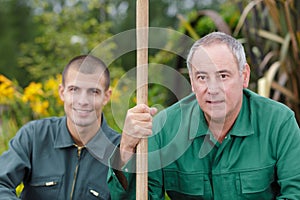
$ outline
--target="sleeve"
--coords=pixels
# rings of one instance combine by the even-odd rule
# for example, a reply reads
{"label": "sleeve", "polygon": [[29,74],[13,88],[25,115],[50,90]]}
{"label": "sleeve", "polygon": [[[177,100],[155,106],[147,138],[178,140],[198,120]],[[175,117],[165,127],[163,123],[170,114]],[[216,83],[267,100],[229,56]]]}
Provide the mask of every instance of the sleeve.
{"label": "sleeve", "polygon": [[276,141],[277,164],[276,164],[278,180],[278,183],[281,189],[280,196],[276,199],[300,199],[300,161],[299,157],[300,153],[300,132],[299,127],[294,116],[287,117],[287,120],[279,126],[278,134],[278,138],[274,141]]}
{"label": "sleeve", "polygon": [[118,179],[114,170],[115,169],[110,168],[108,172],[108,186],[110,190],[111,198],[113,200],[126,199],[130,200],[134,200],[135,198],[135,181],[134,176],[133,174],[129,175],[130,174],[125,175],[127,178],[127,180],[130,185],[127,190],[125,190]]}
{"label": "sleeve", "polygon": [[[119,157],[119,148],[116,148],[109,161],[109,169],[107,182],[110,190],[112,200],[124,199],[129,200],[136,200],[136,179],[135,166],[136,162],[135,158],[131,159],[120,171],[122,172],[128,183],[128,186],[125,190],[118,178],[117,174],[116,167],[114,167],[118,161]],[[149,150],[148,169],[149,169],[148,176],[148,195],[149,193],[148,200],[161,200],[165,199],[164,196],[164,191],[162,187],[162,169],[153,170],[153,165],[155,162],[155,168],[157,165],[157,161],[161,159],[151,156],[151,150],[157,146],[154,139],[150,138],[148,141]]]}
{"label": "sleeve", "polygon": [[16,191],[15,190],[18,185],[22,182],[25,177],[26,179],[26,175],[30,170],[30,153],[29,147],[30,141],[26,132],[30,131],[29,130],[29,126],[25,126],[20,129],[14,138],[10,141],[9,146],[9,150],[3,153],[0,157],[0,199],[12,199],[10,200],[18,199],[16,195]]}
{"label": "sleeve", "polygon": [[163,185],[163,167],[161,159],[160,139],[159,135],[163,132],[159,132],[158,134],[153,137],[149,138],[148,143],[149,152],[148,153],[149,160],[148,163],[148,168],[149,172],[148,177],[148,185],[149,199],[152,200],[161,200],[165,199],[165,191]]}
{"label": "sleeve", "polygon": [[[109,168],[107,178],[108,187],[109,187],[111,195],[111,199],[114,200],[124,199],[133,200],[135,199],[135,173],[133,173],[133,170],[131,166],[135,164],[135,160],[131,160],[121,169],[119,169],[118,165],[120,158],[120,152],[119,147],[120,146],[116,147],[109,160]],[[118,178],[117,173],[122,173],[123,176],[126,180],[128,184],[127,190],[126,188],[125,190]]]}

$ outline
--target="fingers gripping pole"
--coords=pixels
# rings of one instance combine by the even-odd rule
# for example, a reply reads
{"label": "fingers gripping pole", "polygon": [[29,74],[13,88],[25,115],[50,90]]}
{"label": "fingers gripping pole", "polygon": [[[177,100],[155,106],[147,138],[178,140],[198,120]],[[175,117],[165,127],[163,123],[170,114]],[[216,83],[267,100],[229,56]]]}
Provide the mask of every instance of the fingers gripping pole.
{"label": "fingers gripping pole", "polygon": [[[137,104],[148,104],[148,9],[149,5],[148,0],[137,0],[136,5],[136,23],[137,45]],[[148,143],[147,139],[142,139],[137,147],[137,152],[136,171],[137,169],[136,178],[136,200],[147,200],[148,198]]]}

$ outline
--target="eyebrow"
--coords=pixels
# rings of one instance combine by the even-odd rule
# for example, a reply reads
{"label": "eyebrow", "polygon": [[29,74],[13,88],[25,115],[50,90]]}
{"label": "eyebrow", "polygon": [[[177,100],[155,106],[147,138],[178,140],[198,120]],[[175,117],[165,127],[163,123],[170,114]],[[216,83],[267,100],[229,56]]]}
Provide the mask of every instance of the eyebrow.
{"label": "eyebrow", "polygon": [[207,72],[203,71],[195,71],[195,74],[209,74]]}
{"label": "eyebrow", "polygon": [[104,90],[97,88],[88,88],[88,90],[93,90],[91,91],[95,90],[101,92]]}
{"label": "eyebrow", "polygon": [[[102,92],[102,91],[106,89],[101,90],[103,89],[99,88],[91,87],[93,88],[87,88],[87,90],[97,90]],[[73,87],[77,88],[81,89],[82,88],[76,85],[70,85],[66,87],[69,88],[75,88]]]}
{"label": "eyebrow", "polygon": [[[228,70],[221,70],[214,73],[217,73],[215,74],[227,73],[232,74],[232,72]],[[195,74],[209,74],[205,71],[195,71]]]}
{"label": "eyebrow", "polygon": [[216,73],[222,74],[220,73],[227,73],[232,74],[232,72],[228,70],[221,70]]}
{"label": "eyebrow", "polygon": [[78,86],[74,85],[68,85],[67,88],[71,88],[74,87],[78,88]]}

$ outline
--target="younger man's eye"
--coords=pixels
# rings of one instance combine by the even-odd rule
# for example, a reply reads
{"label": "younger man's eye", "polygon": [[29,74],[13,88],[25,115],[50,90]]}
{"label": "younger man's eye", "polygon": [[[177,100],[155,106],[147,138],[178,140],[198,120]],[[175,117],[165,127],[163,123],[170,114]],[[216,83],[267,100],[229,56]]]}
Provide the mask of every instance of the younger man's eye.
{"label": "younger man's eye", "polygon": [[75,92],[79,89],[75,87],[71,87],[70,86],[69,91],[74,92]]}
{"label": "younger man's eye", "polygon": [[100,94],[102,92],[97,89],[93,89],[92,92],[94,94]]}

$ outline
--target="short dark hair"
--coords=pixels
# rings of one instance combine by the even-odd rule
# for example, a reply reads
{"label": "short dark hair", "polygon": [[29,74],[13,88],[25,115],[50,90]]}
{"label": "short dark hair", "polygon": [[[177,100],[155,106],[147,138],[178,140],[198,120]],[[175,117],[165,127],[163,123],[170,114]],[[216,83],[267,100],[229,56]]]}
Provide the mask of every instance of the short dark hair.
{"label": "short dark hair", "polygon": [[108,69],[105,63],[100,59],[94,56],[90,55],[80,55],[71,59],[67,65],[65,67],[62,73],[62,84],[65,85],[66,76],[70,68],[74,69],[82,73],[87,74],[92,74],[96,73],[100,70],[102,70],[104,71],[100,73],[103,73],[105,80],[105,90],[107,90],[109,88],[110,84],[110,74]]}

